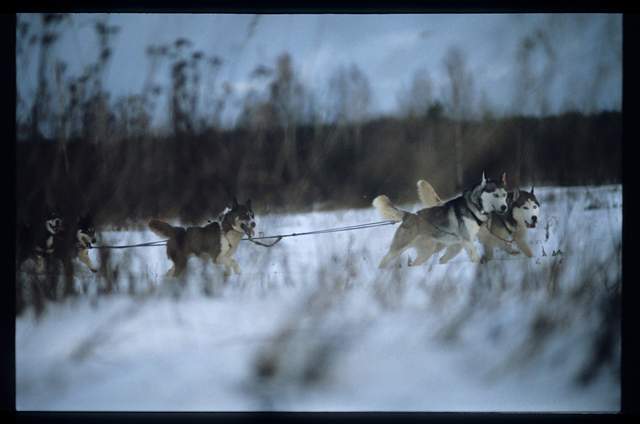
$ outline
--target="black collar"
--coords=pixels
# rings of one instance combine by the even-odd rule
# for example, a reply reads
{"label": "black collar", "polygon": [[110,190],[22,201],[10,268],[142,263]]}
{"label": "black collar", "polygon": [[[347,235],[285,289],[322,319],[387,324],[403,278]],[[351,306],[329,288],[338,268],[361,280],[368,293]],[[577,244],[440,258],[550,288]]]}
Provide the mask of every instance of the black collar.
{"label": "black collar", "polygon": [[[472,209],[472,215],[476,221],[479,226],[481,226],[483,223],[476,215]],[[486,213],[474,203],[474,205],[477,209],[480,212],[484,215],[489,215]]]}
{"label": "black collar", "polygon": [[481,207],[474,203],[473,203],[477,210],[479,212],[483,215],[489,215],[489,213],[484,211]]}

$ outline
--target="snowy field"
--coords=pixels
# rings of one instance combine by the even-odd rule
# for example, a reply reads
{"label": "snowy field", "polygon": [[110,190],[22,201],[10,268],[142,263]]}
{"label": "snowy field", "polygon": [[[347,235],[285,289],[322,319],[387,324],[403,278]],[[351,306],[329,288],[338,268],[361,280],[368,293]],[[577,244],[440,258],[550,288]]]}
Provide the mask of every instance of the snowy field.
{"label": "snowy field", "polygon": [[[415,252],[411,249],[382,270],[376,268],[387,250],[397,225],[334,233],[285,238],[271,249],[243,241],[235,256],[244,274],[223,279],[221,267],[192,258],[187,276],[177,280],[163,276],[170,266],[163,247],[145,247],[105,251],[91,250],[90,255],[101,270],[96,276],[78,263],[77,283],[86,287],[86,292],[65,302],[49,303],[37,320],[32,307],[16,319],[16,406],[19,411],[532,411],[553,412],[617,411],[621,408],[619,306],[621,286],[622,186],[579,188],[535,188],[542,207],[541,223],[527,236],[537,258],[530,259],[497,251],[494,262],[473,265],[464,251],[446,265],[439,265],[437,255],[419,267],[406,267]],[[360,210],[257,216],[257,230],[267,235],[296,233],[382,221],[373,208]],[[123,245],[159,240],[151,231],[101,231],[97,245]],[[114,294],[101,293],[109,283],[116,287]],[[420,206],[416,204],[401,207],[415,212]],[[28,263],[17,278],[29,275]]]}

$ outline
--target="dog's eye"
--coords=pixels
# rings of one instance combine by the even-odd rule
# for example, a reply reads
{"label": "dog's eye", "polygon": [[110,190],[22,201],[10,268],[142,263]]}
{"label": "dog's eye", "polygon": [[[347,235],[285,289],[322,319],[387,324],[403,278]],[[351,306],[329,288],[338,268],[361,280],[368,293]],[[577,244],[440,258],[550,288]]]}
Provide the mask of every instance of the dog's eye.
{"label": "dog's eye", "polygon": [[494,197],[498,198],[499,197],[497,193],[494,193]]}
{"label": "dog's eye", "polygon": [[534,204],[533,209],[537,209],[537,205],[535,205]]}
{"label": "dog's eye", "polygon": [[524,206],[523,209],[527,210],[530,209],[526,206]]}

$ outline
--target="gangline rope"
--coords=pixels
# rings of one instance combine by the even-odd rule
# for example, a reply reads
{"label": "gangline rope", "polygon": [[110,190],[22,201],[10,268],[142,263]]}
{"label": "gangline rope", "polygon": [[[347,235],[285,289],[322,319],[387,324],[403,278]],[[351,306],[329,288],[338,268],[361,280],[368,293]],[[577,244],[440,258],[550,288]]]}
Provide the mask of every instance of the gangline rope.
{"label": "gangline rope", "polygon": [[[356,230],[391,225],[396,223],[399,221],[391,220],[385,220],[387,221],[382,221],[356,225],[320,230],[282,235],[254,237],[249,237],[241,239],[243,241],[251,241],[266,247],[272,246],[283,238],[311,235],[323,234]],[[96,249],[117,249],[142,247],[165,246],[168,240],[160,240],[156,241],[136,244],[117,246],[92,246]],[[266,245],[255,241],[263,239],[278,239],[272,245]]]}

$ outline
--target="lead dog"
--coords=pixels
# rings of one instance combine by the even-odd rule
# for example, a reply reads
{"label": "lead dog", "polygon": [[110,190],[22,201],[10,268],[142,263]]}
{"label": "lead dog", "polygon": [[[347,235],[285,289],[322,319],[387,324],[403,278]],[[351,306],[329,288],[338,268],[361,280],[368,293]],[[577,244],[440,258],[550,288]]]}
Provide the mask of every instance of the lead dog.
{"label": "lead dog", "polygon": [[492,216],[489,225],[484,227],[478,234],[478,239],[484,246],[484,255],[481,261],[486,262],[493,259],[493,253],[494,247],[502,249],[513,255],[521,253],[512,247],[510,243],[515,243],[522,253],[529,258],[536,257],[528,244],[526,240],[527,229],[536,227],[541,211],[540,204],[534,194],[534,187],[529,193],[516,187],[515,191],[509,193],[508,198],[509,207],[506,214],[499,216]]}
{"label": "lead dog", "polygon": [[195,256],[205,259],[212,259],[213,263],[225,265],[225,276],[231,275],[231,267],[237,275],[243,273],[236,261],[232,257],[245,233],[249,238],[255,234],[253,229],[256,225],[250,199],[242,206],[234,197],[231,210],[227,207],[221,215],[218,222],[214,222],[203,227],[190,227],[186,228],[176,227],[158,219],[151,219],[148,224],[151,230],[160,237],[168,238],[167,247],[167,256],[173,263],[173,267],[167,272],[167,276],[179,277],[185,269],[189,258]]}
{"label": "lead dog", "polygon": [[[536,227],[541,211],[540,204],[534,193],[534,188],[529,192],[517,188],[513,191],[508,193],[507,200],[508,208],[505,214],[492,213],[490,221],[480,229],[477,236],[484,249],[484,255],[481,261],[486,262],[493,259],[494,248],[500,248],[513,255],[519,254],[521,250],[529,258],[536,257],[526,240],[527,229]],[[417,182],[418,190],[418,196],[425,206],[430,207],[438,206],[439,199],[431,185],[423,180]],[[459,252],[462,246],[448,246],[445,256],[440,259],[440,263],[445,263]],[[513,248],[510,243],[515,243],[520,251]]]}
{"label": "lead dog", "polygon": [[[472,262],[479,263],[480,259],[474,245],[474,240],[483,223],[487,221],[491,212],[504,213],[507,209],[507,193],[504,181],[487,180],[483,172],[481,182],[468,189],[464,190],[461,196],[448,201],[439,206],[423,209],[415,213],[398,210],[384,194],[373,200],[373,205],[384,218],[402,222],[395,234],[389,250],[380,263],[379,268],[385,268],[389,262],[397,257],[409,248],[415,247],[418,251],[418,255],[411,265],[416,266],[422,264],[435,253],[450,245],[458,245],[465,248]],[[436,194],[435,198],[439,200]]]}

